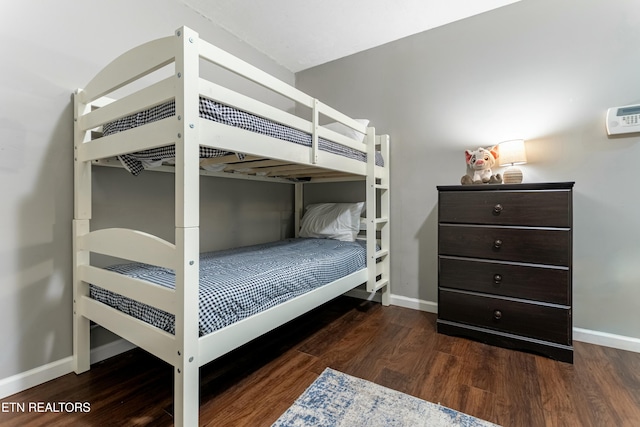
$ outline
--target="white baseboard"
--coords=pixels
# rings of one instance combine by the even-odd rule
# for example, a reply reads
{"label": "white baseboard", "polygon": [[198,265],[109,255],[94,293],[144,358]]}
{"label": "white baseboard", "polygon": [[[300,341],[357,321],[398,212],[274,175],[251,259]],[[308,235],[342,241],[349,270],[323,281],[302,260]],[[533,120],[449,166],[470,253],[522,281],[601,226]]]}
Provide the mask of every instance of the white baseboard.
{"label": "white baseboard", "polygon": [[[437,313],[437,303],[391,294],[390,301],[391,305],[394,305],[417,310],[433,313]],[[354,289],[344,294],[347,296],[370,301],[381,302],[381,297],[379,293],[370,293],[363,289]]]}
{"label": "white baseboard", "polygon": [[46,382],[67,374],[72,371],[73,357],[70,356],[65,358],[4,379],[0,380],[0,399],[7,397],[32,387]]}
{"label": "white baseboard", "polygon": [[112,342],[101,346],[91,350],[90,357],[90,363],[93,364],[107,359],[125,352],[130,350],[136,348],[136,346],[128,341],[123,339],[119,339]]}
{"label": "white baseboard", "polygon": [[634,352],[640,353],[640,339],[631,337],[596,331],[579,328],[573,328],[573,339],[577,341],[609,347]]}
{"label": "white baseboard", "polygon": [[[71,356],[65,358],[4,379],[0,379],[0,399],[2,399],[67,374],[73,372],[73,357]],[[129,350],[136,346],[123,339],[118,340],[101,346],[91,350],[90,358],[91,364],[96,363]]]}
{"label": "white baseboard", "polygon": [[429,301],[406,297],[392,294],[391,297],[391,304],[403,307],[437,314],[438,310],[437,303]]}

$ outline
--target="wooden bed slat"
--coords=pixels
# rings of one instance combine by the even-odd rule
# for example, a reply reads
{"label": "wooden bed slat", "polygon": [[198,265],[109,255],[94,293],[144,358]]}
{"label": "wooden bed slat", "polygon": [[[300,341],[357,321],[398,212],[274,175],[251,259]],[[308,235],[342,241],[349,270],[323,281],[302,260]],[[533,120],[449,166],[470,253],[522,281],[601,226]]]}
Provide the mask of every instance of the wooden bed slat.
{"label": "wooden bed slat", "polygon": [[358,177],[354,175],[346,174],[337,172],[335,173],[330,173],[311,176],[311,181],[326,180],[332,179],[339,180],[344,180],[347,178],[352,178],[360,180],[362,179],[362,177]]}
{"label": "wooden bed slat", "polygon": [[282,164],[270,167],[264,167],[260,168],[260,171],[268,174],[269,175],[275,175],[279,173],[285,174],[289,171],[296,171],[310,168],[306,165],[302,165],[292,164],[280,163]]}
{"label": "wooden bed slat", "polygon": [[176,140],[177,132],[176,118],[172,116],[167,118],[128,130],[107,136],[91,141],[80,144],[77,149],[78,161],[91,161],[120,155],[173,144]]}
{"label": "wooden bed slat", "polygon": [[205,119],[200,119],[200,128],[202,136],[201,145],[217,148],[227,151],[234,152],[240,152],[255,156],[295,163],[310,163],[309,148],[271,137]]}
{"label": "wooden bed slat", "polygon": [[175,314],[175,291],[171,289],[143,280],[129,277],[119,273],[87,265],[83,265],[78,268],[79,278],[84,281],[100,287],[107,290],[146,304],[165,311],[171,314]]}
{"label": "wooden bed slat", "polygon": [[247,169],[255,171],[261,171],[269,167],[276,166],[280,166],[286,164],[278,160],[258,160],[260,161],[244,162],[240,162],[228,165],[225,169],[225,171],[241,171]]}
{"label": "wooden bed slat", "polygon": [[245,156],[244,160],[239,160],[236,154],[231,154],[231,155],[209,158],[205,158],[200,160],[200,165],[204,166],[216,164],[229,164],[242,163],[257,160],[262,160],[262,157],[249,156]]}
{"label": "wooden bed slat", "polygon": [[328,171],[319,169],[313,170],[315,169],[306,169],[299,171],[292,171],[288,173],[283,173],[277,176],[282,176],[287,177],[292,179],[297,178],[301,178],[319,176],[329,175],[331,173]]}
{"label": "wooden bed slat", "polygon": [[78,238],[78,249],[94,252],[125,259],[173,269],[176,269],[176,250],[174,245],[158,237],[140,231],[120,228],[112,228],[94,231],[87,234],[83,235]]}
{"label": "wooden bed slat", "polygon": [[139,347],[153,354],[171,365],[175,364],[177,356],[174,350],[176,346],[174,336],[151,325],[142,321],[127,315],[106,305],[87,297],[82,297],[78,306],[79,314],[97,323]]}
{"label": "wooden bed slat", "polygon": [[175,97],[175,77],[170,77],[123,98],[106,105],[80,117],[78,125],[80,129],[84,131],[92,129],[121,117],[129,115],[169,101]]}

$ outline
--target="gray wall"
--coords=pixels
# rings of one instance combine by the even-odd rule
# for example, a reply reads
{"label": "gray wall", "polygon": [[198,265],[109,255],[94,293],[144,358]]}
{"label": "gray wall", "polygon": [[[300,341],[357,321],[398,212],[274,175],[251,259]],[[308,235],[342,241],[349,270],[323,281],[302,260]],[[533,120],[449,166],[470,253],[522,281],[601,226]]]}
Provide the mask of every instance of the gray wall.
{"label": "gray wall", "polygon": [[463,150],[515,138],[525,138],[530,162],[522,167],[526,181],[576,181],[574,197],[574,326],[582,328],[640,338],[640,267],[640,210],[637,163],[640,156],[640,137],[608,138],[603,125],[607,107],[640,103],[640,3],[636,0],[523,0],[517,3],[298,73],[296,86],[353,116],[369,118],[378,131],[392,135],[392,274],[393,294],[435,302],[437,298],[436,225],[437,184],[457,184],[465,171]]}
{"label": "gray wall", "polygon": [[[640,149],[639,137],[607,139],[602,122],[606,107],[640,102],[640,46],[640,4],[636,1],[525,0],[507,7],[405,39],[298,74],[297,85],[355,117],[369,117],[380,131],[392,134],[393,276],[395,294],[431,301],[436,301],[436,200],[435,185],[457,183],[464,170],[462,150],[517,137],[526,138],[530,162],[523,167],[528,181],[575,180],[575,325],[581,327],[640,338],[639,282],[638,209],[635,160]],[[182,24],[193,27],[206,39],[286,81],[293,82],[293,75],[185,6],[173,0],[112,1],[99,9],[94,2],[67,0],[48,2],[29,0],[3,5],[0,29],[0,56],[4,59],[0,72],[0,185],[3,202],[0,212],[0,335],[4,338],[0,359],[0,379],[71,356],[72,91],[82,86],[115,56],[136,45],[171,33]],[[290,229],[290,187],[214,179],[203,184],[203,250],[272,239]],[[173,183],[170,176],[132,178],[121,170],[100,169],[95,178],[94,228],[108,224],[135,225],[171,240]],[[246,91],[286,107],[252,86]],[[247,216],[247,223],[226,221],[239,212]],[[322,199],[319,188],[308,192],[312,199]],[[204,223],[214,216],[225,221]]]}
{"label": "gray wall", "polygon": [[[72,354],[71,293],[71,222],[73,214],[72,111],[71,92],[84,85],[113,58],[142,43],[171,34],[182,25],[190,26],[204,38],[290,83],[294,82],[294,75],[175,0],[111,0],[107,2],[88,2],[77,0],[61,0],[54,2],[29,0],[4,4],[0,20],[0,56],[3,60],[0,70],[0,185],[2,197],[0,212],[0,332],[3,341],[0,356],[0,379],[60,360]],[[204,183],[202,191],[207,197],[201,212],[203,225],[202,249],[211,249],[279,238],[290,226],[292,188],[285,186],[213,179]],[[166,174],[143,175],[135,179],[124,171],[100,168],[95,174],[94,229],[107,225],[136,226],[173,241],[173,177]],[[245,91],[286,108],[290,107],[288,102],[270,97],[257,87],[246,87]]]}

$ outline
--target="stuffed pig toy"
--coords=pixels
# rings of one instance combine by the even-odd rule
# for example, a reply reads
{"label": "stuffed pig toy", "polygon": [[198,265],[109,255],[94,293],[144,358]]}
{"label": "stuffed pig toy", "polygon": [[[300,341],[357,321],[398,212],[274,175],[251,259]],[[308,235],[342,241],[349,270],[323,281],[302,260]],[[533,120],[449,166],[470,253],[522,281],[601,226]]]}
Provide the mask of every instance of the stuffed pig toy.
{"label": "stuffed pig toy", "polygon": [[500,174],[493,175],[491,169],[495,164],[499,156],[497,145],[487,149],[481,147],[473,151],[467,150],[465,151],[466,161],[468,168],[468,173],[461,178],[461,185],[471,184],[494,183],[502,183],[502,178]]}

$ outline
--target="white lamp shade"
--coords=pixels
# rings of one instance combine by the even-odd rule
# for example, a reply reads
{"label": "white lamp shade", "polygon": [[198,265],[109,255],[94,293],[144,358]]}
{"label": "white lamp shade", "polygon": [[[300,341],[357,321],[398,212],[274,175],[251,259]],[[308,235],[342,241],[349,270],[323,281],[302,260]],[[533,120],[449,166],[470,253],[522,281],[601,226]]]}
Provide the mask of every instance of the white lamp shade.
{"label": "white lamp shade", "polygon": [[500,165],[502,166],[506,165],[523,164],[527,162],[524,139],[517,139],[503,142],[499,144],[499,156],[498,160]]}

